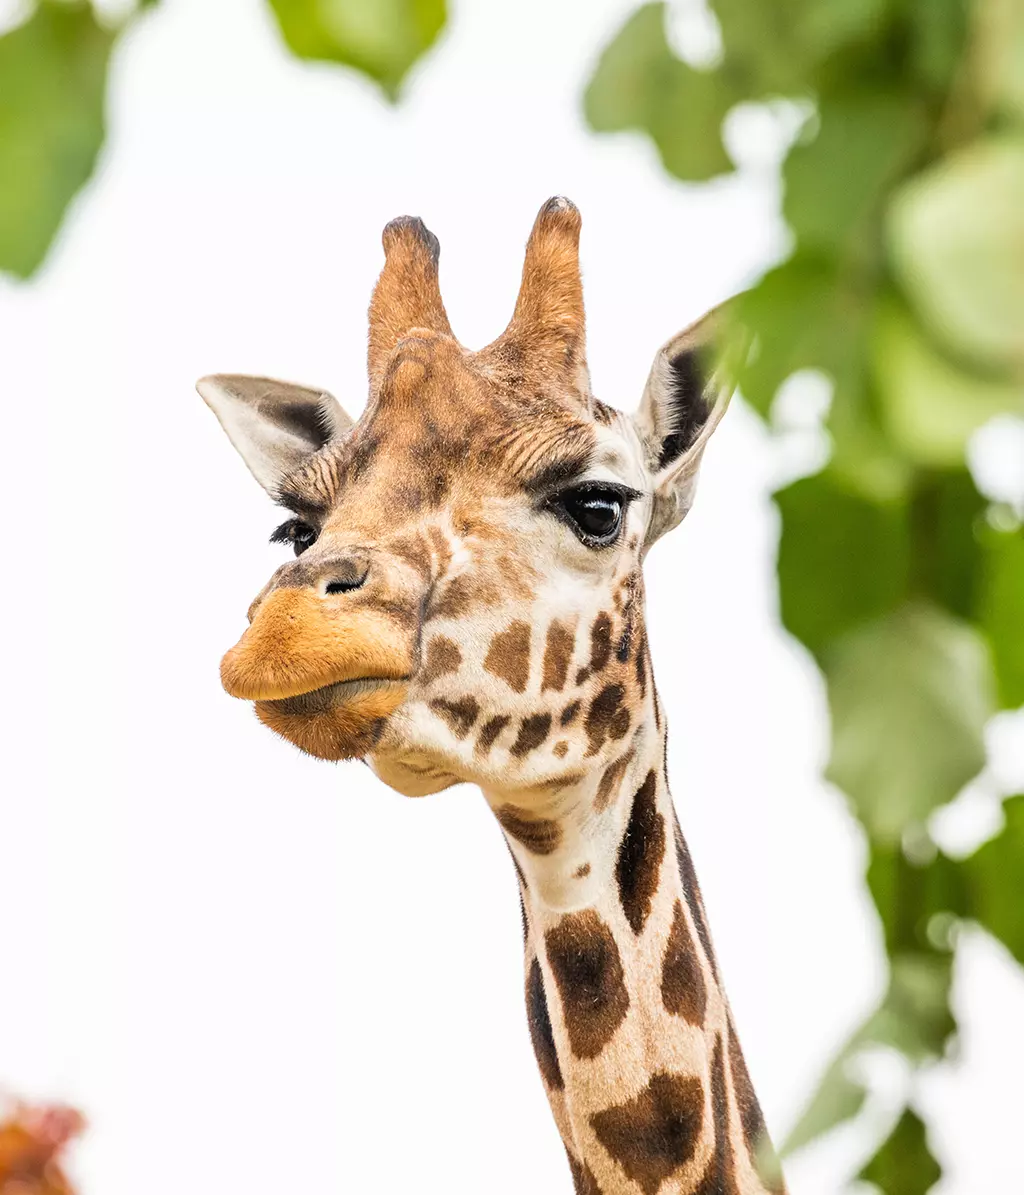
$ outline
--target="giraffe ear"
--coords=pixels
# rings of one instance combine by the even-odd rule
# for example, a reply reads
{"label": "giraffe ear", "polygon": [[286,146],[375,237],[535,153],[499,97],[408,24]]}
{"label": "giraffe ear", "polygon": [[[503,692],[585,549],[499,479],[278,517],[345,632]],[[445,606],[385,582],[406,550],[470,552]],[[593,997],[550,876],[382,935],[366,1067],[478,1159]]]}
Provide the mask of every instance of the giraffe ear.
{"label": "giraffe ear", "polygon": [[720,309],[715,309],[668,341],[656,354],[640,405],[634,419],[654,481],[654,501],[647,539],[648,545],[678,524],[692,505],[700,464],[706,444],[725,412],[735,384],[722,359],[720,340],[722,321]]}
{"label": "giraffe ear", "polygon": [[342,438],[353,425],[335,398],[325,391],[267,378],[223,374],[204,377],[196,383],[198,392],[214,413],[231,441],[258,482],[275,498],[282,479],[328,442]]}

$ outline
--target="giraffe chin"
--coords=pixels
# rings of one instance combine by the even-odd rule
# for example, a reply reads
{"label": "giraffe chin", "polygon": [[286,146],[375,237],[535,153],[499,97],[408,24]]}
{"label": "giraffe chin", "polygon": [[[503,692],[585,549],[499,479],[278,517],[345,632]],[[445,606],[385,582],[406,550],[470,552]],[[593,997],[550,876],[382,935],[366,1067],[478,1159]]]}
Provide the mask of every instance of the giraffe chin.
{"label": "giraffe chin", "polygon": [[436,761],[426,757],[410,757],[405,754],[391,755],[385,752],[376,752],[367,759],[372,770],[382,782],[401,795],[412,798],[419,798],[435,794],[464,781],[466,777],[454,774]]}
{"label": "giraffe chin", "polygon": [[404,701],[408,687],[406,682],[381,679],[360,679],[334,683],[298,696],[271,700],[256,700],[255,707],[257,716],[261,722],[308,754],[321,759],[334,761],[363,757],[379,739],[386,721]]}

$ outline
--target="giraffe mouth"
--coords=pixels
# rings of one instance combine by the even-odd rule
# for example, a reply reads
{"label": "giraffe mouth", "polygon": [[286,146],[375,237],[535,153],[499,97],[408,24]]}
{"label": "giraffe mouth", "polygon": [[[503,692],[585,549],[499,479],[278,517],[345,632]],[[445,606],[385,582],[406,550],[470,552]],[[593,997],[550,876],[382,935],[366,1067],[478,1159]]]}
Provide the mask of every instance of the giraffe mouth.
{"label": "giraffe mouth", "polygon": [[404,701],[408,687],[408,679],[366,677],[331,683],[298,695],[283,698],[256,700],[255,707],[260,721],[307,753],[321,759],[336,760],[361,757],[367,753],[379,739],[388,718]]}
{"label": "giraffe mouth", "polygon": [[276,708],[281,713],[287,715],[313,715],[322,714],[345,702],[373,693],[378,693],[393,687],[400,687],[403,693],[408,684],[408,678],[385,678],[366,677],[349,680],[334,682],[298,695],[285,698],[258,701],[258,705]]}

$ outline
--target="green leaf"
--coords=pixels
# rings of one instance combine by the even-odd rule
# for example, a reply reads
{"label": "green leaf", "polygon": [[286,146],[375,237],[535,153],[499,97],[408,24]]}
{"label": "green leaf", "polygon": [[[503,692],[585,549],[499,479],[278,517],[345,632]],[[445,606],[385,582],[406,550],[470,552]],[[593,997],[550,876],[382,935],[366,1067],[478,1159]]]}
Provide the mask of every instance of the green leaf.
{"label": "green leaf", "polygon": [[978,65],[974,73],[974,84],[981,90],[986,107],[1018,119],[1024,119],[1024,7],[1019,0],[989,0],[977,7],[975,16],[978,25],[977,50]]}
{"label": "green leaf", "polygon": [[929,862],[917,864],[907,858],[900,846],[884,846],[873,842],[866,880],[882,922],[887,951],[892,954],[908,950],[932,950],[928,924],[938,915],[947,914],[962,918],[970,915],[969,885],[961,864],[937,850]]}
{"label": "green leaf", "polygon": [[[799,6],[803,11],[794,25],[793,38],[802,48],[808,62],[819,62],[842,48],[877,42],[886,24],[889,11],[894,7],[890,0],[830,0],[829,4],[823,5],[817,0],[805,0]],[[780,47],[781,54],[786,56],[787,48],[784,37]],[[792,62],[794,56],[790,51],[788,59]],[[772,4],[757,7],[772,8]]]}
{"label": "green leaf", "polygon": [[909,568],[909,530],[906,505],[898,502],[878,503],[853,493],[828,471],[797,481],[774,496],[783,516],[778,565],[782,623],[820,659],[825,648],[842,635],[885,614],[901,603],[907,591]]}
{"label": "green leaf", "polygon": [[782,1153],[789,1155],[859,1113],[867,1094],[864,1084],[855,1076],[856,1061],[865,1050],[876,1045],[898,1050],[915,1064],[940,1057],[956,1025],[949,1008],[952,968],[952,956],[926,952],[898,954],[893,960],[889,987],[881,1005],[852,1035],[826,1070],[806,1109],[784,1142]]}
{"label": "green leaf", "polygon": [[863,1045],[859,1032],[851,1039],[824,1073],[804,1112],[784,1141],[780,1151],[784,1156],[795,1152],[859,1113],[866,1099],[866,1088],[850,1074],[852,1061]]}
{"label": "green leaf", "polygon": [[924,1124],[914,1112],[907,1108],[902,1115],[893,1132],[858,1176],[860,1180],[874,1184],[885,1195],[926,1195],[942,1175],[941,1168],[929,1149]]}
{"label": "green leaf", "polygon": [[82,0],[70,3],[42,0],[29,20],[0,38],[0,193],[0,267],[26,279],[41,265],[72,198],[91,176],[104,136],[104,99],[107,64],[113,37],[96,23],[90,5]]}
{"label": "green leaf", "polygon": [[1024,137],[1003,136],[979,141],[909,181],[895,196],[890,207],[889,242],[893,262],[905,289],[924,321],[956,352],[997,366],[1024,366],[1024,178]]}
{"label": "green leaf", "polygon": [[971,886],[972,916],[1006,946],[1020,963],[1024,966],[1024,900],[1021,895],[1021,881],[1024,876],[1024,795],[1016,795],[1004,801],[1005,824],[1003,830],[964,861],[963,865]]}
{"label": "green leaf", "polygon": [[829,415],[827,427],[832,439],[831,471],[851,492],[860,494],[873,502],[906,502],[912,489],[914,478],[911,466],[893,445],[881,426],[876,409],[877,404],[867,380],[861,381],[859,388],[852,384],[857,374],[852,368],[848,373],[846,387],[836,391]]}
{"label": "green leaf", "polygon": [[711,7],[718,18],[727,69],[743,78],[752,96],[791,95],[805,92],[818,66],[843,47],[876,41],[884,23],[891,0],[830,0],[826,6],[818,0],[775,0],[771,3],[752,3],[748,0],[711,0]]}
{"label": "green leaf", "polygon": [[745,78],[752,95],[783,94],[804,85],[810,63],[804,49],[795,36],[797,23],[807,6],[807,0],[778,0],[770,4],[752,4],[747,0],[712,0],[710,6],[717,17],[721,33],[725,59],[730,69],[739,73]]}
{"label": "green leaf", "polygon": [[[721,74],[739,98],[752,100],[765,97],[809,95],[814,69],[845,46],[869,46],[879,38],[893,0],[833,0],[825,7],[817,0],[774,0],[766,5],[743,0],[710,0],[709,6],[718,23],[724,54]],[[639,9],[627,26],[638,20],[646,8],[665,9],[659,4]],[[658,14],[658,32],[664,29],[664,14]],[[643,45],[654,41],[652,34],[645,34]]]}
{"label": "green leaf", "polygon": [[827,777],[844,790],[870,835],[882,843],[897,843],[906,827],[923,822],[933,809],[951,800],[985,763],[983,728],[992,709],[990,663],[985,645],[973,628],[926,604],[911,604],[849,635],[829,649],[825,659],[833,739]]}
{"label": "green leaf", "polygon": [[968,36],[971,0],[910,0],[907,10],[911,34],[910,64],[917,79],[941,95],[954,83],[956,73],[963,59]]}
{"label": "green leaf", "polygon": [[734,316],[754,339],[754,348],[739,381],[744,398],[763,415],[767,415],[778,387],[791,373],[805,368],[822,370],[833,379],[838,393],[859,392],[863,378],[864,345],[868,326],[869,306],[862,291],[839,273],[835,262],[823,256],[797,254],[785,263],[769,271],[756,286],[736,298]]}
{"label": "green leaf", "polygon": [[960,369],[928,342],[905,309],[891,302],[883,306],[873,334],[872,361],[875,384],[888,433],[908,459],[920,465],[943,467],[962,464],[968,439],[987,420],[1002,413],[1024,412],[1024,381],[1013,383],[996,380]]}
{"label": "green leaf", "polygon": [[880,216],[883,197],[921,148],[927,129],[923,108],[919,101],[905,93],[863,89],[834,95],[826,92],[818,102],[818,132],[811,140],[799,143],[791,150],[784,167],[784,216],[796,234],[802,251],[814,250],[855,256],[874,253],[876,240],[870,224]]}
{"label": "green leaf", "polygon": [[850,491],[882,502],[904,499],[911,479],[908,465],[885,440],[874,413],[868,373],[868,342],[874,296],[856,272],[848,272],[826,254],[797,255],[767,273],[756,286],[735,298],[730,315],[753,341],[752,350],[738,376],[742,395],[761,415],[768,415],[779,387],[795,371],[811,368],[825,373],[835,385],[827,426],[833,440],[831,471]]}
{"label": "green leaf", "polygon": [[920,1063],[941,1057],[956,1027],[949,1003],[952,980],[953,955],[929,950],[901,952],[892,957],[889,989],[881,1007],[865,1029],[865,1039],[870,1042],[891,1046],[914,1062]]}
{"label": "green leaf", "polygon": [[1000,703],[1004,708],[1014,708],[1024,703],[1024,527],[1006,532],[986,526],[983,537],[983,556],[978,617],[990,643]]}
{"label": "green leaf", "polygon": [[696,70],[674,56],[665,37],[665,4],[654,2],[636,10],[603,53],[584,96],[585,118],[596,132],[610,132],[630,130],[644,131],[652,138],[667,171],[684,180],[701,181],[734,169],[721,138],[722,121],[731,108],[747,96],[725,73],[715,70]]}
{"label": "green leaf", "polygon": [[334,62],[355,68],[379,84],[390,100],[397,100],[403,80],[411,67],[433,44],[446,21],[446,0],[317,0],[269,0],[286,42],[297,57]]}
{"label": "green leaf", "polygon": [[914,558],[914,585],[917,592],[926,594],[935,602],[954,614],[969,621],[974,620],[981,565],[981,547],[978,530],[985,527],[984,514],[988,506],[987,500],[980,494],[969,471],[965,467],[936,473],[919,474],[913,500],[912,518],[926,527],[918,535]]}

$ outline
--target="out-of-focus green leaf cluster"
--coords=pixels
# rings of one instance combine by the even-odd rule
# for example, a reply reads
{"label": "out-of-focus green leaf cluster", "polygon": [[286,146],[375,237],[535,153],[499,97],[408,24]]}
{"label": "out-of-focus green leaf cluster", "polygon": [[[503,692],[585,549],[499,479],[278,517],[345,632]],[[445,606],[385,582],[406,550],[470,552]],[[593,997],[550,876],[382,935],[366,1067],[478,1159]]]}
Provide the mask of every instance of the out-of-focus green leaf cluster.
{"label": "out-of-focus green leaf cluster", "polygon": [[268,0],[287,44],[298,57],[334,62],[355,68],[379,84],[389,99],[397,99],[403,79],[412,65],[434,42],[446,21],[446,0]]}
{"label": "out-of-focus green leaf cluster", "polygon": [[[1024,796],[1005,801],[1006,828],[967,859],[955,861],[936,849],[928,819],[979,773],[985,762],[984,727],[995,710],[1024,704],[1024,538],[1019,511],[991,507],[965,467],[968,439],[993,416],[1024,413],[1024,2],[1003,0],[707,0],[722,43],[716,62],[698,67],[677,56],[666,35],[667,6],[647,3],[633,14],[602,55],[585,94],[586,117],[598,131],[637,130],[651,137],[667,170],[683,180],[701,181],[734,169],[723,136],[723,118],[740,103],[792,100],[808,114],[783,163],[783,214],[793,234],[792,253],[733,304],[735,318],[754,348],[739,377],[742,394],[773,425],[779,386],[796,371],[817,370],[831,381],[832,400],[824,425],[832,449],[827,466],[777,494],[782,526],[778,568],[783,622],[813,653],[826,678],[833,730],[827,777],[844,792],[871,846],[867,882],[882,922],[891,971],[887,995],[834,1061],[787,1145],[794,1149],[860,1111],[866,1092],[857,1058],[868,1049],[895,1049],[912,1067],[946,1056],[955,1031],[948,996],[959,923],[979,922],[1024,963]],[[923,1195],[940,1177],[921,1122],[909,1107],[859,1176],[891,1195]]]}
{"label": "out-of-focus green leaf cluster", "polygon": [[[138,0],[128,16],[115,26],[102,23],[88,0],[32,0],[25,20],[0,38],[0,268],[27,279],[40,267],[74,197],[92,175],[104,140],[106,78],[109,59],[117,38],[143,10],[155,7],[160,0]],[[301,58],[331,61],[353,67],[378,84],[388,98],[395,101],[409,68],[435,41],[446,20],[446,0],[268,0],[288,46]]]}
{"label": "out-of-focus green leaf cluster", "polygon": [[39,267],[62,219],[65,208],[91,174],[104,136],[104,101],[106,72],[113,34],[99,26],[88,3],[42,0],[26,22],[0,38],[0,206],[0,267],[27,278]]}

